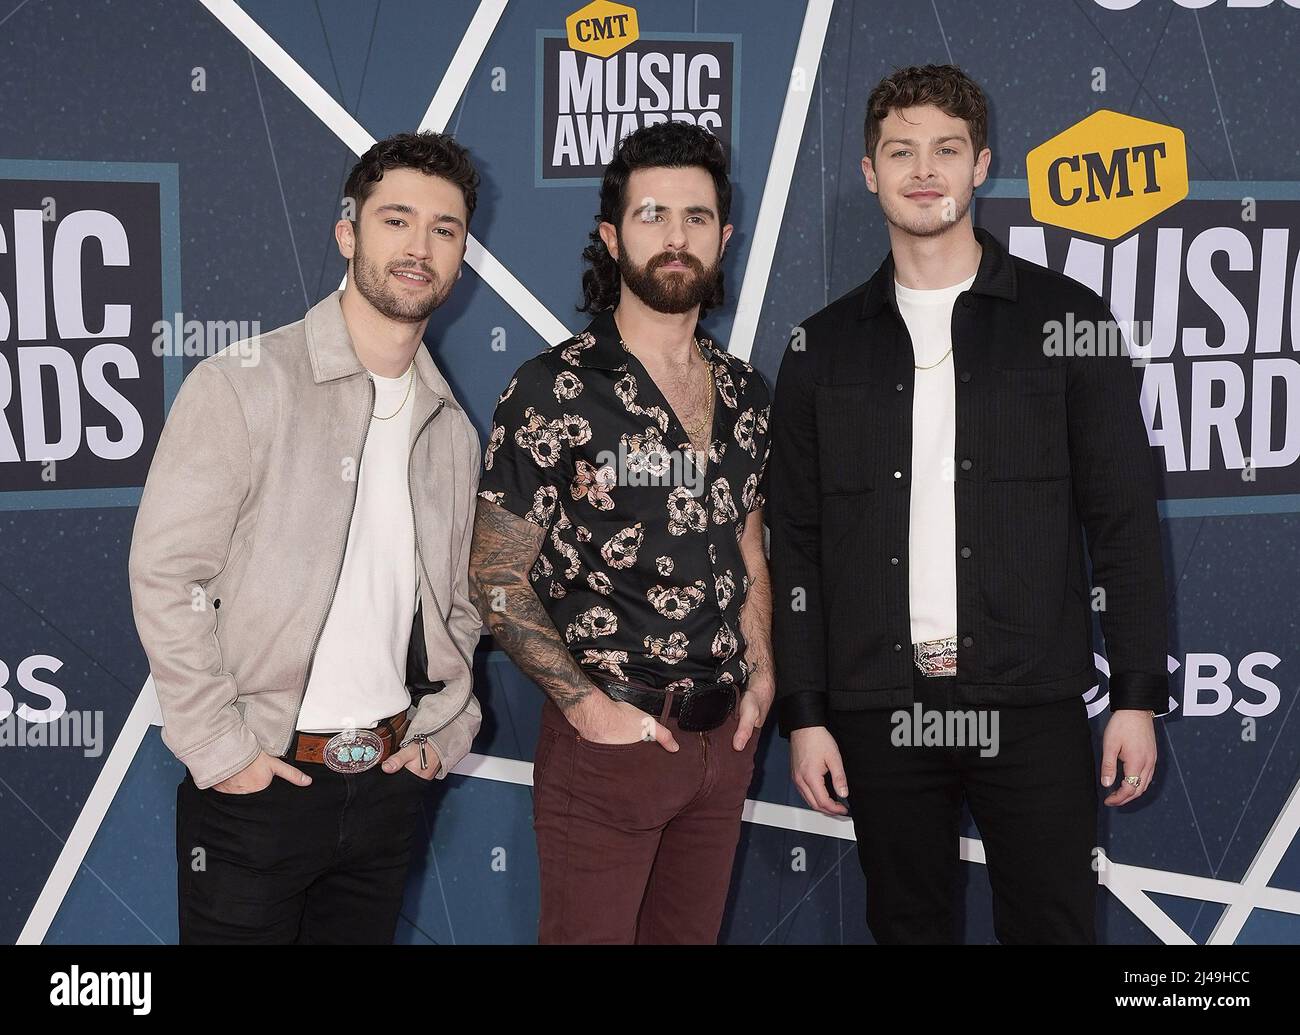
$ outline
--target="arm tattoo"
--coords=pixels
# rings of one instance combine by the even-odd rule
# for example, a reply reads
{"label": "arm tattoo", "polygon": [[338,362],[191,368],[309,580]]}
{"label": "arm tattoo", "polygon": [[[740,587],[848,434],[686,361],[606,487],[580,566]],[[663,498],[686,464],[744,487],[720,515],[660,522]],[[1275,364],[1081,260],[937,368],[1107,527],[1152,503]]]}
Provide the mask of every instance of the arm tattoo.
{"label": "arm tattoo", "polygon": [[763,544],[761,510],[751,515],[742,539],[742,555],[750,581],[749,591],[741,610],[739,627],[746,642],[746,663],[751,677],[764,673],[771,674],[771,642],[772,600],[770,579]]}
{"label": "arm tattoo", "polygon": [[546,534],[539,525],[518,517],[498,505],[478,499],[470,562],[471,593],[495,640],[522,671],[542,687],[561,710],[568,710],[594,689],[574,659],[527,578]]}

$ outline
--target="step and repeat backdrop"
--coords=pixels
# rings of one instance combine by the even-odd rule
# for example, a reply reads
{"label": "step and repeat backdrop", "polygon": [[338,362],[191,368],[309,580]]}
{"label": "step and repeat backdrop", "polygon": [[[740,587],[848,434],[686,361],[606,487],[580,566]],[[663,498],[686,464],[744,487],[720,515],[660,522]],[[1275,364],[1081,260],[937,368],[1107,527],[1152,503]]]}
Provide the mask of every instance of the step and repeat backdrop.
{"label": "step and repeat backdrop", "polygon": [[[500,390],[519,363],[587,322],[575,309],[600,172],[620,134],[657,119],[690,119],[720,136],[729,151],[736,194],[725,306],[706,319],[713,336],[773,379],[791,327],[870,275],[889,247],[884,221],[859,172],[865,98],[895,66],[953,61],[984,85],[992,106],[990,179],[977,194],[974,216],[1018,254],[1083,281],[1107,298],[1142,362],[1143,406],[1159,470],[1170,626],[1171,713],[1158,722],[1159,782],[1133,809],[1105,811],[1099,832],[1100,932],[1108,943],[1300,942],[1300,715],[1294,715],[1300,673],[1300,93],[1291,76],[1300,47],[1300,0],[666,0],[629,4],[544,0],[11,0],[0,7],[0,741],[0,939],[45,942],[175,942],[174,798],[183,770],[159,740],[160,717],[131,616],[126,564],[135,508],[167,410],[189,368],[231,342],[296,320],[344,276],[332,234],[347,170],[375,138],[418,127],[449,130],[472,151],[484,179],[466,272],[425,339],[482,433]],[[485,637],[475,660],[485,723],[470,760],[430,790],[398,939],[413,943],[531,942],[536,936],[537,878],[529,784],[541,695]],[[867,942],[863,885],[849,825],[808,812],[789,782],[787,743],[764,730],[722,937],[726,943]],[[994,939],[979,831],[966,819],[961,839],[969,942]],[[1099,735],[1107,704],[1107,660],[1098,639],[1098,683],[1086,696]]]}

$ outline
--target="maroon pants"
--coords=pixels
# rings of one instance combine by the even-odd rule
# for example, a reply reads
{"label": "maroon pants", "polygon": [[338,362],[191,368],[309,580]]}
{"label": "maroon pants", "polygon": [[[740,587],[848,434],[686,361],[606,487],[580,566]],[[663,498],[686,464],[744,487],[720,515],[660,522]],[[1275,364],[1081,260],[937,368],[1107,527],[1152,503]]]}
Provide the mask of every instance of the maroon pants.
{"label": "maroon pants", "polygon": [[533,811],[540,866],[541,902],[538,941],[543,944],[711,944],[717,941],[739,834],[743,804],[751,780],[757,731],[739,753],[731,744],[739,723],[735,712],[717,728],[706,733],[681,731],[674,718],[665,722],[681,749],[672,754],[655,742],[603,746],[581,738],[549,698],[544,703],[540,736],[534,759]]}

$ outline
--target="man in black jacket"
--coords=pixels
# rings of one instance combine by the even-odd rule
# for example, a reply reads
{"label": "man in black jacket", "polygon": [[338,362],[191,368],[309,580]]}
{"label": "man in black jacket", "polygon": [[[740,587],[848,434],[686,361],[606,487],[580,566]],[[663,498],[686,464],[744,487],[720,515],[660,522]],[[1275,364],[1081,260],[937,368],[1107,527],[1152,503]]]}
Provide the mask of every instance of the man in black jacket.
{"label": "man in black jacket", "polygon": [[1167,710],[1166,609],[1153,468],[1132,365],[1122,348],[1100,357],[1051,347],[1053,326],[1114,325],[1099,296],[1073,280],[1012,256],[989,234],[972,226],[968,206],[988,170],[987,108],[980,88],[953,65],[901,69],[877,85],[867,105],[864,175],[887,220],[892,251],[871,279],[797,327],[783,361],[773,407],[769,492],[778,721],[791,742],[792,777],[809,806],[832,816],[848,811],[827,792],[850,798],[867,890],[869,926],[880,943],[948,942],[958,940],[958,833],[963,798],[980,830],[993,891],[996,934],[1002,943],[1093,942],[1096,886],[1094,753],[1083,693],[1095,684],[1090,615],[1099,611],[1110,666],[1110,716],[1102,743],[1101,785],[1111,787],[1121,762],[1124,777],[1105,804],[1125,805],[1150,787],[1156,758],[1153,716]]}

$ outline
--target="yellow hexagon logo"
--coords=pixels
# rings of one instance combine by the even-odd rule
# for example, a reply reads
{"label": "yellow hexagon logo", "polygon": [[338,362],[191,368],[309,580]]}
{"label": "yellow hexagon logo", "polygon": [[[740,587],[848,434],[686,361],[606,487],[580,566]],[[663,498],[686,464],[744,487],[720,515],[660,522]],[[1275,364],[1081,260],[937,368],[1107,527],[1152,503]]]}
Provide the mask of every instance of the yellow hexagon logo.
{"label": "yellow hexagon logo", "polygon": [[639,29],[636,10],[629,6],[604,0],[595,0],[569,16],[566,20],[566,29],[569,46],[574,50],[603,58],[610,57],[639,38]]}
{"label": "yellow hexagon logo", "polygon": [[1102,109],[1029,152],[1026,161],[1031,214],[1040,223],[1057,226],[1109,240],[1119,238],[1186,197],[1189,186],[1184,132],[1177,128]]}

